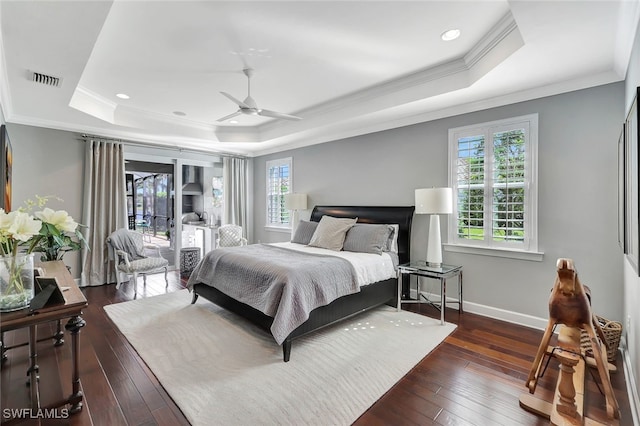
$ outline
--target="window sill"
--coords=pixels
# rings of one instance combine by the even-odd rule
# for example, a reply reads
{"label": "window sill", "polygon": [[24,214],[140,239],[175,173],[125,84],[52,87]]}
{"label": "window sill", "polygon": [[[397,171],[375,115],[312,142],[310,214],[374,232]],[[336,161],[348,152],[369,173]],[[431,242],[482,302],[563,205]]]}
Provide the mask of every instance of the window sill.
{"label": "window sill", "polygon": [[283,227],[269,226],[265,226],[265,231],[275,232],[286,233],[291,233],[291,228],[289,227]]}
{"label": "window sill", "polygon": [[541,262],[544,256],[543,252],[524,251],[499,248],[494,248],[460,245],[448,244],[444,244],[444,250],[451,252],[471,254],[507,258]]}

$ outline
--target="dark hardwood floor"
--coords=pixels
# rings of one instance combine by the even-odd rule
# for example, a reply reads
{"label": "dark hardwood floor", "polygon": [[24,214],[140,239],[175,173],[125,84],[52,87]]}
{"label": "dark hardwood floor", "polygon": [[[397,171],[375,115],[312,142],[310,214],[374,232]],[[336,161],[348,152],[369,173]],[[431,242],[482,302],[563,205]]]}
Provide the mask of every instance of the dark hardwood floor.
{"label": "dark hardwood floor", "polygon": [[[547,421],[522,409],[518,401],[519,396],[526,392],[525,381],[543,332],[467,313],[458,316],[457,310],[447,309],[446,320],[458,324],[456,331],[400,381],[356,421],[357,425],[545,425]],[[133,299],[133,292],[131,284],[124,284],[118,292],[113,285],[83,289],[90,304],[83,315],[87,325],[82,329],[80,348],[81,378],[85,399],[84,410],[66,419],[29,420],[16,423],[23,425],[187,425],[187,421],[139,356],[105,315],[103,306]],[[41,400],[43,407],[71,394],[71,362],[70,339],[57,349],[49,340],[38,343]],[[1,394],[2,422],[7,421],[7,409],[27,408],[29,391],[25,384],[28,357],[26,345],[9,351],[1,371]],[[625,384],[622,359],[619,353],[616,363],[620,370],[612,375],[612,381],[621,410],[621,425],[633,425]],[[149,297],[182,289],[183,285],[177,273],[170,273],[170,285],[166,290],[162,274],[150,276],[145,290],[140,282],[138,297]],[[587,415],[606,424],[604,399],[599,392],[594,378],[589,375],[586,387]],[[557,374],[557,364],[553,359],[540,382],[535,394],[551,400]],[[16,331],[5,334],[6,344],[11,345],[27,341],[26,331]],[[436,317],[440,314],[428,305],[422,305],[422,314]],[[53,330],[38,329],[40,337]],[[411,310],[419,310],[413,304]]]}

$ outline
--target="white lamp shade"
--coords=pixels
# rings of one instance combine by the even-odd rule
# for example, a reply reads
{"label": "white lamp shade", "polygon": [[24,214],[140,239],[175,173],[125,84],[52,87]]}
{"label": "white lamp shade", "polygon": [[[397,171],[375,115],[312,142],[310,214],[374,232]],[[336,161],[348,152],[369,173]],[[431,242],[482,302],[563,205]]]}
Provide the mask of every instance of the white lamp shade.
{"label": "white lamp shade", "polygon": [[415,214],[450,214],[453,212],[452,195],[452,188],[444,187],[446,188],[431,188],[415,189]]}
{"label": "white lamp shade", "polygon": [[307,194],[294,193],[284,194],[284,201],[285,209],[290,210],[303,210],[307,209]]}

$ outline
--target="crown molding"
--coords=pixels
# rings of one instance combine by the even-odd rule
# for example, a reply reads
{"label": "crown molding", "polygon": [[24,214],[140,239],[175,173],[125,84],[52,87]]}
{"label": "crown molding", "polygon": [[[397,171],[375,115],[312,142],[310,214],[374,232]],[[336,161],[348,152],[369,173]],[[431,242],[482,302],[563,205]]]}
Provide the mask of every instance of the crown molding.
{"label": "crown molding", "polygon": [[621,2],[620,11],[618,19],[619,23],[617,27],[615,48],[614,51],[614,68],[619,76],[623,79],[625,78],[635,39],[640,27],[640,0],[634,0],[636,1]]}
{"label": "crown molding", "polygon": [[114,102],[91,90],[85,87],[78,85],[75,89],[69,103],[70,107],[89,115],[111,124],[115,124],[115,111],[118,105]]}
{"label": "crown molding", "polygon": [[303,136],[286,143],[286,145],[270,147],[253,151],[250,155],[256,157],[304,147],[363,135],[432,121],[445,118],[537,99],[622,81],[615,72],[610,71],[595,75],[591,75],[569,80],[554,84],[516,92],[501,96],[459,104],[449,107],[417,112],[410,115],[395,116],[390,111],[385,118],[385,113],[373,114],[360,122],[324,128],[316,133],[306,132]]}
{"label": "crown molding", "polygon": [[493,51],[494,49],[499,48],[500,43],[509,37],[512,33],[517,32],[519,37],[519,32],[516,21],[510,11],[502,17],[494,27],[473,47],[470,50],[464,57],[465,64],[470,69]]}
{"label": "crown molding", "polygon": [[[297,122],[285,122],[274,120],[255,126],[217,126],[121,105],[81,85],[76,86],[68,106],[110,124],[102,128],[95,126],[80,126],[60,121],[42,120],[8,114],[7,118],[19,123],[84,133],[88,132],[113,137],[171,145],[182,143],[200,149],[205,145],[216,144],[230,150],[247,155],[265,150],[282,151],[292,147],[324,142],[338,138],[375,131],[381,127],[381,122],[372,118],[390,109],[470,86],[475,81],[488,72],[522,46],[523,42],[512,15],[508,13],[463,57],[432,67],[408,74],[301,111],[307,119]],[[395,119],[382,121],[387,129],[394,126]],[[111,125],[124,127],[122,129],[110,129]],[[285,142],[288,146],[273,146]]]}
{"label": "crown molding", "polygon": [[[595,75],[584,76],[543,87],[520,91],[487,99],[476,98],[463,104],[436,108],[430,98],[448,92],[467,88],[523,46],[524,42],[513,16],[509,12],[474,46],[463,57],[425,69],[295,112],[306,119],[298,121],[271,120],[255,126],[220,126],[121,105],[80,85],[76,87],[69,106],[104,121],[105,125],[81,125],[59,120],[43,120],[13,113],[4,54],[0,54],[0,107],[6,120],[15,123],[82,133],[90,133],[118,139],[150,143],[168,147],[181,147],[206,151],[214,154],[222,151],[252,157],[274,153],[415,124],[586,88],[622,80],[629,64],[624,64],[622,74],[617,64],[628,60],[630,47],[626,41],[614,51],[617,69]],[[620,16],[621,24],[617,38],[627,37],[633,26],[634,35],[640,14],[640,0],[632,3],[634,20],[626,16]],[[0,53],[3,46],[0,31]]]}
{"label": "crown molding", "polygon": [[302,121],[283,124],[282,122],[268,122],[258,126],[260,142],[269,141],[297,133],[316,127],[332,126],[339,122],[372,114],[400,105],[407,104],[449,92],[466,88],[470,86],[524,45],[524,43],[512,14],[508,13],[463,57],[432,67],[352,93],[295,113],[306,118]]}

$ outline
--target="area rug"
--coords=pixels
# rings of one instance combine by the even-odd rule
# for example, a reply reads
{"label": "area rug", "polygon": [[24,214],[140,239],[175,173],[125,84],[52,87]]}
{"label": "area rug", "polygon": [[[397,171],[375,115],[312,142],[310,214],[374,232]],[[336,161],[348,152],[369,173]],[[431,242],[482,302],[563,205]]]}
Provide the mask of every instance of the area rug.
{"label": "area rug", "polygon": [[282,350],[268,333],[243,319],[201,298],[192,306],[187,289],[173,293],[106,306],[105,311],[137,351],[192,425],[348,425],[353,422],[456,328],[453,324],[440,325],[440,321],[386,306],[358,315],[293,342],[290,362],[283,363]]}

